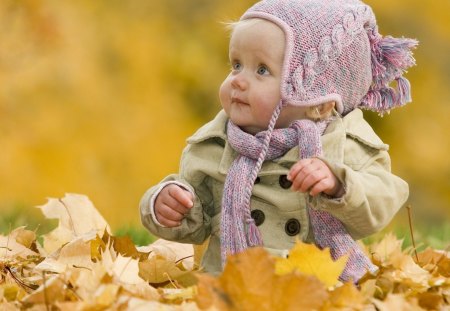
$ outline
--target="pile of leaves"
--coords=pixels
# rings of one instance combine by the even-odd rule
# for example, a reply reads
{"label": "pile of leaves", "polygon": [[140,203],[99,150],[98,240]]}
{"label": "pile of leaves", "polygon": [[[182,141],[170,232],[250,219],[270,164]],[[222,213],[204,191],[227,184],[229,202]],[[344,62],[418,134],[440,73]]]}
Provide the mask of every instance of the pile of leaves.
{"label": "pile of leaves", "polygon": [[262,248],[253,248],[235,256],[230,256],[224,271],[220,276],[212,276],[198,270],[192,246],[160,240],[146,247],[136,247],[129,238],[112,236],[108,225],[86,196],[78,195],[67,195],[61,199],[50,199],[47,204],[39,207],[46,217],[59,219],[59,227],[40,237],[23,227],[17,228],[7,236],[0,236],[0,310],[233,310],[419,310],[450,310],[450,255],[444,251],[429,249],[417,254],[411,249],[402,250],[402,241],[389,234],[379,243],[371,245],[367,252],[379,269],[376,275],[366,275],[357,287],[351,283],[342,284],[337,280],[345,265],[346,258],[333,262],[327,249],[321,250],[314,246],[298,242],[287,259],[274,258]]}

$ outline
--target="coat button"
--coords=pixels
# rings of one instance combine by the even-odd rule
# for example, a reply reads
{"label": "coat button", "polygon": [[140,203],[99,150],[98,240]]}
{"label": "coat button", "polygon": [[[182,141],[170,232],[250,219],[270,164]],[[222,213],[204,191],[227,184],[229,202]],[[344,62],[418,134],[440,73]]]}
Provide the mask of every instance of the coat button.
{"label": "coat button", "polygon": [[292,186],[292,182],[287,179],[287,175],[281,175],[279,178],[279,182],[280,186],[284,189],[288,189]]}
{"label": "coat button", "polygon": [[256,225],[259,226],[263,223],[265,219],[265,215],[263,211],[257,209],[252,211],[251,212],[251,216],[254,220]]}
{"label": "coat button", "polygon": [[259,184],[260,182],[260,177],[257,177],[254,182],[254,184]]}
{"label": "coat button", "polygon": [[286,233],[290,236],[294,236],[300,233],[300,222],[296,219],[290,219],[286,222],[285,229]]}

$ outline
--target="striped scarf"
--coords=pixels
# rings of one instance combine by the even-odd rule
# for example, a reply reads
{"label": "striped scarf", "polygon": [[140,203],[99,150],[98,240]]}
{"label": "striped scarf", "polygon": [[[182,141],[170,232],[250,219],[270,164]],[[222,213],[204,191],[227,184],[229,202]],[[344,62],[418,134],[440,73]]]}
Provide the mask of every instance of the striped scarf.
{"label": "striped scarf", "polygon": [[[226,177],[222,201],[221,230],[221,247],[222,265],[224,265],[228,254],[240,253],[249,247],[263,245],[262,237],[251,215],[250,200],[253,185],[263,161],[279,158],[296,145],[299,145],[299,159],[322,156],[322,147],[320,138],[329,122],[325,121],[314,122],[306,119],[295,121],[289,128],[273,129],[273,124],[268,126],[270,130],[258,133],[254,136],[243,131],[229,120],[227,130],[228,140],[233,149],[239,154],[232,164]],[[350,236],[341,222],[325,211],[314,209],[307,203],[310,221],[317,246],[321,248],[330,248],[332,258],[336,260],[347,253],[349,256],[346,266],[340,277],[340,281],[358,281],[368,270],[374,272],[376,268],[365,255],[358,245]],[[265,153],[264,158],[260,155]]]}

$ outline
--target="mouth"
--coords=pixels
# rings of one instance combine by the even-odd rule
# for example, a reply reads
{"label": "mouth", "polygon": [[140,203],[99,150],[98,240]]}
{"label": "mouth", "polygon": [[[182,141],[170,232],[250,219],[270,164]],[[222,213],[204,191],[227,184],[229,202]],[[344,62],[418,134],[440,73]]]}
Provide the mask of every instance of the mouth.
{"label": "mouth", "polygon": [[249,104],[237,97],[232,97],[231,99],[231,103],[244,105],[248,105]]}

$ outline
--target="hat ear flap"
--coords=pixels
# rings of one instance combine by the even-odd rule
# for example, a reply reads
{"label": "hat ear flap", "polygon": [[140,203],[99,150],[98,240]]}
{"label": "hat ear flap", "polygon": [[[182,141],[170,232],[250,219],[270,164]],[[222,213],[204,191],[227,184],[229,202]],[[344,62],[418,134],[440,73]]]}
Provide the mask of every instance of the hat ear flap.
{"label": "hat ear flap", "polygon": [[[373,80],[368,92],[361,102],[360,106],[367,109],[379,112],[381,114],[387,112],[396,107],[402,106],[411,101],[410,90],[410,84],[408,80],[401,75],[410,67],[415,65],[415,61],[412,51],[418,44],[417,40],[405,38],[394,38],[390,36],[382,37],[378,32],[376,28],[368,30],[369,39],[371,47],[371,52],[372,74]],[[396,88],[391,88],[390,83],[395,80],[397,82]]]}

